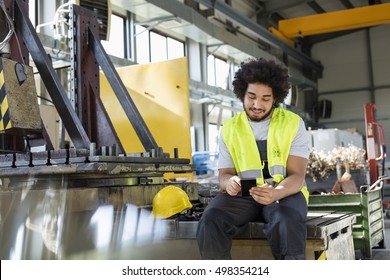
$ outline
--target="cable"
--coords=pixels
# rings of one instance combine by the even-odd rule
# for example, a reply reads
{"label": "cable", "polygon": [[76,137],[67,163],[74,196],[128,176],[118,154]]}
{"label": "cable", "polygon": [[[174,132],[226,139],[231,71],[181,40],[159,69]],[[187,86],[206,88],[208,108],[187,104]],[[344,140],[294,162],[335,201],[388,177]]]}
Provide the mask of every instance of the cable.
{"label": "cable", "polygon": [[0,0],[0,4],[1,8],[3,11],[5,15],[8,25],[9,29],[8,33],[4,39],[0,44],[0,50],[2,50],[9,42],[13,33],[14,33],[14,26],[12,21],[6,10],[6,8],[3,0]]}
{"label": "cable", "polygon": [[[20,58],[23,59],[23,57],[20,45],[19,39],[16,33],[15,32],[13,21],[7,12],[6,9],[4,2],[4,0],[0,0],[0,5],[3,12],[6,18],[8,24],[9,30],[8,34],[0,44],[0,50],[1,50],[8,45],[12,35],[15,35],[16,43],[17,41],[18,49],[20,54]],[[21,62],[23,72],[27,75],[27,71],[26,66],[22,63]]]}

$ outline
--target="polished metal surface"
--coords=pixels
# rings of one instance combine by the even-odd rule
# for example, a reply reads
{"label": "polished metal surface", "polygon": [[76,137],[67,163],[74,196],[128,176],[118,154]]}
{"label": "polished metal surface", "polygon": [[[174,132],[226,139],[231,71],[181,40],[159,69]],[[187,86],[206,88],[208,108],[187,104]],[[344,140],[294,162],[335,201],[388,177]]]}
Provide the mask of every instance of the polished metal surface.
{"label": "polished metal surface", "polygon": [[[168,227],[160,220],[154,218],[151,212],[153,199],[159,190],[168,185],[174,185],[183,189],[192,201],[198,198],[197,184],[192,182],[165,181],[165,173],[186,173],[195,171],[195,166],[190,164],[189,159],[161,157],[152,152],[135,154],[111,155],[116,154],[84,149],[66,149],[56,151],[20,154],[10,154],[0,155],[0,259],[117,259],[140,258],[143,248],[165,239]],[[153,258],[153,255],[142,255],[142,258]]]}
{"label": "polished metal surface", "polygon": [[[145,256],[143,252],[144,247],[149,247],[166,239],[169,234],[167,225],[162,220],[154,218],[151,212],[153,196],[166,185],[131,186],[89,188],[67,188],[68,181],[64,175],[63,181],[47,179],[44,183],[34,187],[34,178],[16,187],[10,183],[8,179],[3,179],[0,188],[0,259],[121,259],[148,258],[153,259],[153,254]],[[197,196],[196,188],[190,184],[177,185],[181,187],[193,198]]]}
{"label": "polished metal surface", "polygon": [[55,186],[42,190],[31,190],[25,189],[18,191],[7,191],[3,189],[0,195],[0,207],[1,211],[0,228],[0,259],[108,259],[125,258],[136,258],[138,252],[142,252],[142,246],[156,242],[164,238],[166,230],[160,220],[154,219],[149,210],[132,204],[122,204],[114,200],[108,189],[59,189]]}

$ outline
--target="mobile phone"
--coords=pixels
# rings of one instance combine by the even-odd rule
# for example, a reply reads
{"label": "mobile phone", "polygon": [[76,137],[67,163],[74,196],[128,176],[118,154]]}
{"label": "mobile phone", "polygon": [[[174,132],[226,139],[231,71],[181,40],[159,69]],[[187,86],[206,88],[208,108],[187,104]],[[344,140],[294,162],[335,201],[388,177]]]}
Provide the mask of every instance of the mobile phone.
{"label": "mobile phone", "polygon": [[254,179],[242,179],[240,180],[241,184],[241,195],[244,196],[249,196],[249,190],[253,187],[257,186],[256,179],[252,178]]}

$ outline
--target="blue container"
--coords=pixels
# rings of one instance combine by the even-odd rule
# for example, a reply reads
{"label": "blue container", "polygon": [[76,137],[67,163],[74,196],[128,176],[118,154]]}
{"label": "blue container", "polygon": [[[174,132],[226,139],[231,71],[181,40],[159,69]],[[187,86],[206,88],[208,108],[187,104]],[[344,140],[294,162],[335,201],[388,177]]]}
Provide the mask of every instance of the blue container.
{"label": "blue container", "polygon": [[214,172],[216,168],[216,162],[218,158],[217,154],[206,151],[201,151],[199,152],[194,152],[192,156],[193,162],[196,166],[196,172],[198,175],[202,174],[206,174],[209,170]]}

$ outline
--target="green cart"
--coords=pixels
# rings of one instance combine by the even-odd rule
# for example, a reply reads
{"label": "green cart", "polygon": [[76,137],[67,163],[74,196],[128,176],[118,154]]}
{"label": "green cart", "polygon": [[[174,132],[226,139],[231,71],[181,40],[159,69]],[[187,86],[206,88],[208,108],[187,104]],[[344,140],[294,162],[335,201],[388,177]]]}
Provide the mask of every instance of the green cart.
{"label": "green cart", "polygon": [[311,195],[309,201],[309,211],[334,211],[351,212],[356,215],[356,222],[353,226],[353,230],[352,232],[355,250],[360,250],[363,259],[370,259],[372,255],[372,249],[375,245],[384,248],[384,238],[385,234],[383,206],[383,186],[385,178],[381,177],[378,181],[371,185],[364,185],[360,187],[360,193],[340,194]]}

